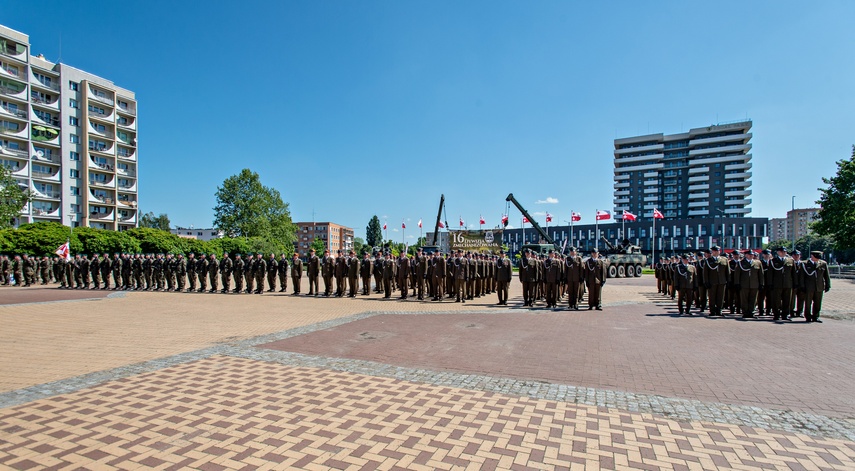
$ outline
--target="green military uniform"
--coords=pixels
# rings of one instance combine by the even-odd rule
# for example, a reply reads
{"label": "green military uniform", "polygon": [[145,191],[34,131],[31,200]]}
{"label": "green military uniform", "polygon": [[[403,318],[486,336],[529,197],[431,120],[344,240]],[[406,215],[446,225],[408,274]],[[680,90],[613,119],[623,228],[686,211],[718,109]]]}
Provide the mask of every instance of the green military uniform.
{"label": "green military uniform", "polygon": [[596,308],[598,310],[602,310],[602,288],[606,282],[607,270],[607,261],[603,259],[599,258],[598,250],[596,248],[592,250],[592,256],[584,263],[584,272],[586,284],[588,291],[588,302],[589,310]]}
{"label": "green military uniform", "polygon": [[757,300],[758,292],[763,289],[765,281],[765,276],[762,263],[754,258],[754,253],[749,250],[745,252],[746,258],[738,262],[735,273],[738,275],[738,281],[741,299],[742,313],[742,318],[749,318],[754,317],[754,310],[757,305]]}
{"label": "green military uniform", "polygon": [[684,255],[681,262],[674,267],[674,276],[675,288],[677,292],[677,299],[678,309],[680,314],[687,314],[691,315],[690,309],[693,302],[695,281],[696,267],[688,262],[688,255]]}
{"label": "green military uniform", "polygon": [[822,304],[823,294],[829,291],[831,286],[827,263],[821,259],[823,252],[815,251],[811,253],[811,259],[806,262],[802,265],[803,276],[802,277],[805,295],[804,316],[808,322],[822,322],[819,320]]}
{"label": "green military uniform", "polygon": [[296,253],[293,256],[291,267],[291,273],[293,288],[293,294],[296,295],[300,294],[301,290],[301,280],[303,272],[303,264]]}

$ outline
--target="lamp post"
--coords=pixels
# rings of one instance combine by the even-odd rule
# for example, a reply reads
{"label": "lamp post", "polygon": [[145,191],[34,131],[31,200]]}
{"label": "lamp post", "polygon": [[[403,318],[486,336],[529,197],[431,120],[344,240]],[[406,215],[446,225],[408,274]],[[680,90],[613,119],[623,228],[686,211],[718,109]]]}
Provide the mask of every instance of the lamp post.
{"label": "lamp post", "polygon": [[[795,196],[792,196],[791,215],[793,219],[792,228],[793,228],[792,233],[792,240],[793,246],[792,250],[794,251],[795,250],[796,240],[796,222],[795,218],[796,216],[794,211],[795,207],[794,206]],[[791,217],[786,218],[789,220],[790,218]]]}

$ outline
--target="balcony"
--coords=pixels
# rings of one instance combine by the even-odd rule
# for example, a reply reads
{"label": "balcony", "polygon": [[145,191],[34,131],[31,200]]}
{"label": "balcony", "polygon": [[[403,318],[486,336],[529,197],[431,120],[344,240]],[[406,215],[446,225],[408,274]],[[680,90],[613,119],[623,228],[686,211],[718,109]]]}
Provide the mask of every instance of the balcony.
{"label": "balcony", "polygon": [[709,201],[690,201],[687,206],[690,208],[707,207],[710,205]]}
{"label": "balcony", "polygon": [[690,167],[688,171],[689,176],[690,175],[700,173],[705,173],[709,172],[709,167],[703,166],[701,167]]}
{"label": "balcony", "polygon": [[726,214],[746,214],[750,213],[750,209],[748,208],[729,208],[731,209],[726,209],[724,210]]}
{"label": "balcony", "polygon": [[615,206],[614,209],[615,213],[621,213],[624,211],[629,211],[631,207],[627,206]]}
{"label": "balcony", "polygon": [[631,185],[630,184],[629,182],[621,182],[619,183],[615,183],[614,186],[615,189],[623,188],[627,188]]}
{"label": "balcony", "polygon": [[126,197],[123,199],[118,199],[117,202],[118,205],[130,208],[136,208],[137,204],[136,198],[132,198]]}
{"label": "balcony", "polygon": [[650,151],[663,150],[664,148],[664,143],[652,143],[649,145],[642,146],[632,147],[621,149],[616,149],[614,152],[615,155],[620,155],[629,153],[633,153]]}
{"label": "balcony", "polygon": [[54,117],[52,116],[48,117],[45,113],[41,112],[37,112],[34,108],[32,113],[34,124],[39,125],[39,123],[50,126],[56,127],[60,127],[60,121],[59,117]]}
{"label": "balcony", "polygon": [[11,117],[22,120],[28,120],[28,115],[26,109],[22,109],[13,107],[9,105],[0,105],[0,116],[6,116]]}
{"label": "balcony", "polygon": [[725,197],[740,197],[749,196],[752,194],[752,190],[748,189],[744,189],[746,190],[742,190],[726,191],[724,194]]}
{"label": "balcony", "polygon": [[35,198],[40,199],[51,199],[58,200],[61,196],[59,191],[52,188],[41,191],[34,186],[32,184],[30,188],[31,189]]}
{"label": "balcony", "polygon": [[121,128],[132,130],[136,130],[136,118],[128,118],[123,116],[118,118],[116,122],[118,126],[123,127]]}
{"label": "balcony", "polygon": [[40,144],[47,144],[55,146],[60,146],[59,137],[59,133],[57,130],[39,125],[32,126],[31,140]]}
{"label": "balcony", "polygon": [[691,193],[688,195],[688,199],[692,200],[701,199],[708,199],[710,195],[709,192],[700,192],[698,193]]}
{"label": "balcony", "polygon": [[89,192],[90,195],[89,200],[94,202],[102,204],[107,204],[111,205],[114,204],[114,199],[111,195],[106,193],[107,192],[96,193],[91,190]]}
{"label": "balcony", "polygon": [[748,181],[737,181],[733,182],[726,182],[724,186],[726,187],[724,188],[745,188],[751,185],[752,184]]}
{"label": "balcony", "polygon": [[659,188],[657,187],[645,187],[643,191],[644,194],[652,194],[659,193]]}
{"label": "balcony", "polygon": [[97,95],[93,92],[90,86],[90,94],[88,95],[88,99],[102,103],[107,105],[113,107],[115,103],[113,99],[105,96],[101,96]]}
{"label": "balcony", "polygon": [[129,212],[121,211],[119,213],[119,221],[124,223],[135,224],[136,224],[136,211]]}
{"label": "balcony", "polygon": [[706,154],[728,153],[733,152],[746,152],[750,150],[752,146],[751,144],[736,144],[719,147],[714,147],[702,149],[694,149],[689,151],[689,155],[693,157],[696,156],[700,156]]}
{"label": "balcony", "polygon": [[116,183],[115,178],[110,178],[108,182],[108,180],[100,180],[93,178],[91,174],[89,180],[89,185],[92,186],[104,188],[116,188]]}
{"label": "balcony", "polygon": [[751,169],[753,165],[752,164],[751,162],[743,162],[741,163],[725,165],[725,168],[724,166],[725,171],[740,170],[747,170]]}
{"label": "balcony", "polygon": [[706,209],[696,209],[688,211],[688,215],[691,216],[697,216],[708,215],[710,210]]}
{"label": "balcony", "polygon": [[117,106],[117,110],[119,113],[128,114],[126,115],[136,116],[137,112],[136,107],[134,106],[129,106],[131,105],[126,106],[119,104],[118,108]]}
{"label": "balcony", "polygon": [[2,163],[8,169],[12,176],[23,178],[27,178],[28,174],[28,162],[7,162]]}
{"label": "balcony", "polygon": [[[30,84],[38,88],[42,88],[57,92],[61,92],[58,80],[60,79],[51,80],[46,82],[39,78],[34,75],[30,76]],[[53,79],[53,77],[50,78]]]}
{"label": "balcony", "polygon": [[124,183],[126,184],[119,183],[118,182],[117,187],[120,192],[124,192],[135,193],[137,192],[137,188],[136,181],[132,182],[134,183]]}
{"label": "balcony", "polygon": [[89,216],[90,219],[95,219],[101,221],[115,221],[115,217],[114,212],[111,207],[109,212],[93,211],[91,206]]}
{"label": "balcony", "polygon": [[5,63],[0,62],[0,77],[5,77],[10,78],[21,81],[26,81],[27,77],[26,68],[23,66],[17,67],[13,67]]}
{"label": "balcony", "polygon": [[43,98],[33,93],[31,93],[30,99],[33,104],[39,106],[45,107],[54,110],[59,110],[59,99],[58,95],[54,101],[50,102]]}
{"label": "balcony", "polygon": [[656,179],[658,178],[659,172],[645,172],[643,175],[644,178],[649,179]]}
{"label": "balcony", "polygon": [[111,141],[109,147],[104,143],[98,144],[100,143],[90,143],[88,147],[90,152],[95,152],[112,156],[115,154],[115,147]]}
{"label": "balcony", "polygon": [[697,175],[691,176],[688,178],[688,182],[690,183],[703,181],[707,181],[709,180],[709,176],[705,174],[701,174],[703,175]]}
{"label": "balcony", "polygon": [[745,143],[751,139],[752,135],[751,133],[745,133],[741,134],[737,134],[722,136],[707,138],[697,139],[693,139],[690,144],[693,146],[710,144],[728,142],[737,142],[741,144]]}
{"label": "balcony", "polygon": [[59,206],[54,207],[33,207],[32,212],[33,217],[45,217],[58,218],[60,215]]}
{"label": "balcony", "polygon": [[102,113],[100,109],[87,109],[89,118],[106,121],[112,124],[113,122],[113,112],[112,108],[106,108]]}
{"label": "balcony", "polygon": [[37,179],[58,182],[60,181],[60,172],[58,168],[54,173],[47,172],[33,171],[32,174],[32,178]]}
{"label": "balcony", "polygon": [[651,161],[658,161],[663,158],[663,154],[659,153],[658,154],[646,155],[642,156],[630,157],[621,157],[615,159],[615,163],[629,163]]}
{"label": "balcony", "polygon": [[16,43],[10,44],[4,41],[0,43],[0,54],[22,61],[26,61],[26,49],[22,47],[20,51]]}
{"label": "balcony", "polygon": [[59,164],[61,161],[60,154],[57,152],[45,152],[41,150],[33,150],[32,156],[32,160],[42,162],[46,162]]}
{"label": "balcony", "polygon": [[630,179],[630,176],[625,174],[616,174],[618,175],[614,175],[614,180],[616,181]]}
{"label": "balcony", "polygon": [[18,123],[11,124],[11,123],[2,122],[0,125],[0,134],[4,137],[17,137],[21,139],[27,139],[27,124],[19,125],[16,129],[12,127],[6,127],[10,125],[13,126]]}
{"label": "balcony", "polygon": [[751,172],[739,172],[741,173],[725,174],[725,178],[730,179],[742,179],[749,178],[753,175],[752,174]]}
{"label": "balcony", "polygon": [[103,130],[99,130],[96,125],[91,122],[90,121],[88,129],[89,133],[94,135],[108,139],[113,139],[114,137],[113,132],[105,127]]}
{"label": "balcony", "polygon": [[117,152],[117,157],[121,159],[132,161],[136,162],[136,153],[135,149],[126,148],[118,145]]}
{"label": "balcony", "polygon": [[0,95],[17,99],[23,101],[27,101],[27,93],[26,86],[22,85],[19,87],[13,87],[6,83],[2,83],[5,81],[0,81]]}
{"label": "balcony", "polygon": [[630,191],[626,190],[622,190],[620,191],[615,191],[614,193],[615,197],[624,196],[628,196],[630,195]]}
{"label": "balcony", "polygon": [[117,169],[117,173],[120,175],[124,176],[135,177],[136,175],[135,169],[127,168],[121,168],[121,167]]}
{"label": "balcony", "polygon": [[698,184],[690,185],[688,188],[689,192],[694,191],[708,190],[710,187],[708,183],[703,183],[705,184]]}
{"label": "balcony", "polygon": [[88,164],[88,168],[105,172],[113,173],[114,169],[114,164],[110,161],[103,163],[95,160],[94,158],[90,157]]}
{"label": "balcony", "polygon": [[24,159],[28,159],[28,154],[26,150],[16,149],[4,146],[0,146],[0,156],[7,156]]}
{"label": "balcony", "polygon": [[136,136],[132,134],[125,133],[117,133],[117,140],[122,143],[126,145],[136,147]]}
{"label": "balcony", "polygon": [[614,204],[619,204],[628,203],[630,202],[630,198],[615,198],[614,200]]}

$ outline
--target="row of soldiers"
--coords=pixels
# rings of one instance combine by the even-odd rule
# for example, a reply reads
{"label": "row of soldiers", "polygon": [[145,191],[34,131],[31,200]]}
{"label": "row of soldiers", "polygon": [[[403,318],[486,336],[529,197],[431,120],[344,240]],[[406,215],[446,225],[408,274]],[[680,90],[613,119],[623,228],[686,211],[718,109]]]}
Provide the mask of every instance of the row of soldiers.
{"label": "row of soldiers", "polygon": [[16,255],[10,258],[8,255],[0,255],[0,273],[2,277],[0,284],[7,286],[13,284],[28,287],[38,283],[40,276],[42,284],[48,284],[51,280],[50,268],[52,263],[49,257],[36,258],[25,255]]}
{"label": "row of soldiers", "polygon": [[798,249],[788,253],[784,247],[777,247],[774,251],[767,249],[759,253],[749,250],[732,252],[726,256],[722,256],[720,247],[715,246],[696,254],[684,254],[680,257],[662,258],[655,266],[658,291],[677,300],[679,314],[690,314],[692,305],[702,313],[709,306],[710,316],[721,316],[723,309],[727,308],[731,314],[740,314],[745,318],[753,318],[757,309],[759,315],[773,316],[773,320],[790,320],[795,317],[804,317],[807,322],[822,322],[819,318],[823,295],[831,287],[827,264],[822,258],[822,252],[812,251],[809,260],[803,261]]}
{"label": "row of soldiers", "polygon": [[588,259],[584,260],[577,253],[575,247],[570,247],[567,256],[552,250],[546,255],[538,254],[530,250],[524,250],[520,259],[519,278],[523,289],[524,305],[534,307],[538,300],[545,299],[547,308],[557,308],[560,300],[567,294],[569,308],[577,311],[586,290],[588,294],[588,310],[602,310],[602,288],[606,283],[608,264],[608,259],[599,255],[598,249],[594,248]]}

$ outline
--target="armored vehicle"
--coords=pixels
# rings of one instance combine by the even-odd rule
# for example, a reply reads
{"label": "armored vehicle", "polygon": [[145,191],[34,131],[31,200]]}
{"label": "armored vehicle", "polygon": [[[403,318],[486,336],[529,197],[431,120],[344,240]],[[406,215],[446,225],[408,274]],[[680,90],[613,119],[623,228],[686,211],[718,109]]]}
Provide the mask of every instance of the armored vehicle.
{"label": "armored vehicle", "polygon": [[608,250],[603,251],[603,255],[609,260],[609,264],[607,276],[610,278],[623,277],[641,277],[643,267],[647,265],[648,259],[646,255],[642,254],[639,246],[631,245],[629,241],[624,239],[620,245],[616,247],[603,237],[600,238],[606,245]]}

